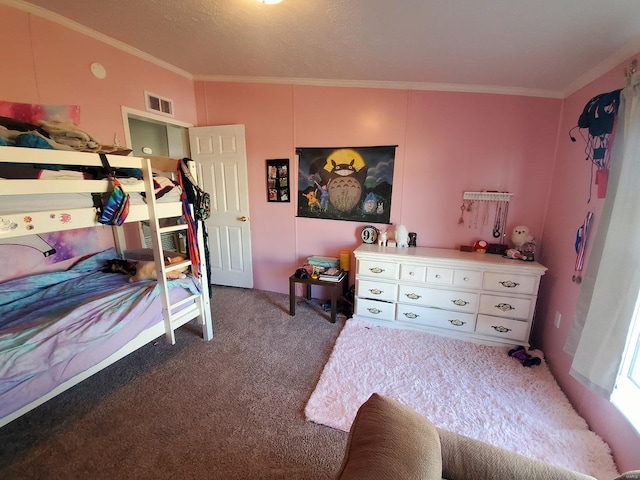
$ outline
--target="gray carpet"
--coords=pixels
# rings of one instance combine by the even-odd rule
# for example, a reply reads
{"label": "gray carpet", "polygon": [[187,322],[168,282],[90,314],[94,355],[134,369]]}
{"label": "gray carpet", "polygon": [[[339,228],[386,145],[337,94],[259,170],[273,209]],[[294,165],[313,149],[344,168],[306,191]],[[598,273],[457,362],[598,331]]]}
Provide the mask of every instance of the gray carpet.
{"label": "gray carpet", "polygon": [[229,479],[329,479],[335,477],[347,439],[346,433],[305,421],[303,411],[345,321],[342,315],[334,325],[318,305],[298,298],[295,318],[288,314],[288,296],[269,292],[214,286],[212,305],[215,338],[209,343],[201,339],[196,325],[188,324],[177,332],[177,344],[169,346],[162,339],[139,350],[26,415],[0,429],[0,479]]}

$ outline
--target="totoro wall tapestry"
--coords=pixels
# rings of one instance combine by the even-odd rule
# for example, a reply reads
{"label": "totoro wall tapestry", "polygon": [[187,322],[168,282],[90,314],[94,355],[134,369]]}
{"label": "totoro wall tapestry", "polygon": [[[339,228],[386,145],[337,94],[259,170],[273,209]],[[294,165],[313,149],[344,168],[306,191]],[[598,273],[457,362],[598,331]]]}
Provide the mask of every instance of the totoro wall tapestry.
{"label": "totoro wall tapestry", "polygon": [[296,148],[299,159],[298,182],[298,217],[305,217],[379,223],[389,223],[390,217],[393,171],[396,146],[378,146],[372,147],[326,148]]}

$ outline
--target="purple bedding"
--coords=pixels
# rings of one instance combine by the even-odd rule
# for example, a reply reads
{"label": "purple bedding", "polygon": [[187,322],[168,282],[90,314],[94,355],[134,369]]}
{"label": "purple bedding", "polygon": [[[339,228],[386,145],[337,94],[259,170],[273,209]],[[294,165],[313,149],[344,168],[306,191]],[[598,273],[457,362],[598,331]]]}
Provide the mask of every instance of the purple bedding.
{"label": "purple bedding", "polygon": [[[0,284],[0,419],[52,390],[56,386],[102,361],[150,326],[162,321],[159,289],[155,281],[129,283],[126,275],[101,272],[106,260],[117,258],[116,250],[111,249],[79,262],[67,271],[42,274],[14,280]],[[188,278],[169,281],[170,294],[174,300],[199,292],[196,279]]]}

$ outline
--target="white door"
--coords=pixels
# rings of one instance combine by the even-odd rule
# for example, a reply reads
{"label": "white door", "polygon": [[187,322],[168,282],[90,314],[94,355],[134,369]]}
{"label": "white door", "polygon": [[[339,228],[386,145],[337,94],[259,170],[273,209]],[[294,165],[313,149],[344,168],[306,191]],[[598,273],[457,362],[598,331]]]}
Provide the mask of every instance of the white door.
{"label": "white door", "polygon": [[211,276],[210,280],[212,284],[249,288],[253,288],[253,277],[249,213],[249,199],[247,165],[244,125],[194,127],[189,129],[191,157],[198,165],[199,181],[202,189],[211,194],[211,216],[205,223],[209,237]]}

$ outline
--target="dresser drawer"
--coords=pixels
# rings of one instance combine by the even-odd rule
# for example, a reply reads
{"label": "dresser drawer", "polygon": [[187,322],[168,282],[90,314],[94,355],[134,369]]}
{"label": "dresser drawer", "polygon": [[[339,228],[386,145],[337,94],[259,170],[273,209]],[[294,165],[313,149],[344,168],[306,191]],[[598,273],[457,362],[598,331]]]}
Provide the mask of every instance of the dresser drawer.
{"label": "dresser drawer", "polygon": [[364,276],[381,278],[386,279],[399,279],[399,263],[370,260],[362,260],[358,262],[358,274]]}
{"label": "dresser drawer", "polygon": [[464,312],[475,313],[478,302],[478,295],[473,293],[444,290],[406,285],[400,285],[399,289],[398,302],[433,307]]}
{"label": "dresser drawer", "polygon": [[430,283],[445,285],[449,285],[453,284],[454,269],[452,269],[437,267],[427,267],[426,281]]}
{"label": "dresser drawer", "polygon": [[356,296],[362,298],[366,298],[392,302],[396,301],[398,288],[397,284],[368,280],[362,280],[358,279],[356,283]]}
{"label": "dresser drawer", "polygon": [[475,315],[467,313],[455,312],[439,309],[409,305],[398,304],[397,309],[396,321],[418,325],[430,326],[466,332],[473,332],[475,328]]}
{"label": "dresser drawer", "polygon": [[522,275],[503,273],[485,272],[484,274],[482,287],[485,290],[499,291],[520,294],[535,294],[536,292],[538,277],[530,275]]}
{"label": "dresser drawer", "polygon": [[480,288],[482,285],[482,280],[483,276],[481,271],[463,270],[454,270],[453,284],[454,286],[470,288]]}
{"label": "dresser drawer", "polygon": [[421,265],[401,264],[400,269],[400,279],[409,281],[424,282],[426,277],[427,266]]}
{"label": "dresser drawer", "polygon": [[356,315],[380,320],[393,321],[395,317],[395,304],[391,303],[361,298],[355,298],[355,311]]}
{"label": "dresser drawer", "polygon": [[528,322],[509,319],[485,315],[478,315],[476,330],[477,333],[494,337],[500,337],[504,339],[508,339],[527,342],[529,330],[529,324]]}
{"label": "dresser drawer", "polygon": [[532,298],[520,298],[492,295],[487,295],[483,294],[480,298],[480,302],[479,313],[503,317],[526,319],[530,318],[532,303]]}

